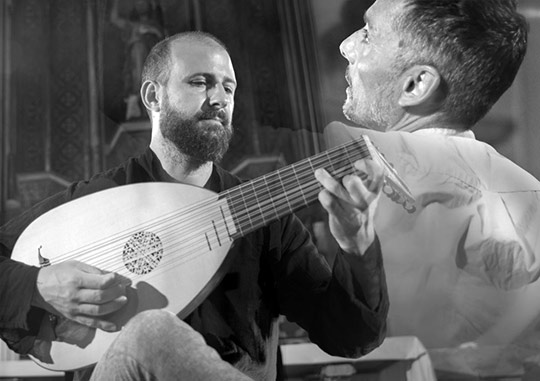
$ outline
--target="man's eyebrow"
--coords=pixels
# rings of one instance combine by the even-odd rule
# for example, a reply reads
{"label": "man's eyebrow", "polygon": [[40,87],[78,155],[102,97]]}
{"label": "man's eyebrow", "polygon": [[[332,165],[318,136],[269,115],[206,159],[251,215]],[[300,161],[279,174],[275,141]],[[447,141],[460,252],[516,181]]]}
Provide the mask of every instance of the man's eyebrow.
{"label": "man's eyebrow", "polygon": [[234,84],[236,87],[237,83],[236,80],[232,78],[227,76],[227,77],[224,78],[224,82],[226,82]]}
{"label": "man's eyebrow", "polygon": [[[198,76],[204,77],[207,78],[215,79],[216,77],[214,74],[206,72],[196,72],[198,73],[194,73],[189,76],[191,78]],[[236,87],[237,83],[236,80],[228,76],[227,76],[225,77],[224,78],[224,82],[231,83],[233,83]]]}

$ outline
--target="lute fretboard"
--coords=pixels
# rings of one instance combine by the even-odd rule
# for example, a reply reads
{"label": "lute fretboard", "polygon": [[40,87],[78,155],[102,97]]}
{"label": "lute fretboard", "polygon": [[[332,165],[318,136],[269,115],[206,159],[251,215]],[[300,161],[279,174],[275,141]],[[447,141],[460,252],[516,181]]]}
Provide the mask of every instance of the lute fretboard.
{"label": "lute fretboard", "polygon": [[303,160],[220,193],[220,198],[226,198],[238,232],[232,236],[233,239],[243,236],[280,218],[299,210],[315,201],[322,187],[315,178],[314,173],[316,169],[324,168],[337,180],[355,172],[353,163],[360,159],[372,157],[364,139],[358,139]]}

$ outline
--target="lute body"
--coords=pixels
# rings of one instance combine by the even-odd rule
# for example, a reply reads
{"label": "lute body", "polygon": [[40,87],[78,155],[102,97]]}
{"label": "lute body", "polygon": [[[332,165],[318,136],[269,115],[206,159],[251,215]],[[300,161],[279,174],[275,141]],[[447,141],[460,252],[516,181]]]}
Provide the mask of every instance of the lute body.
{"label": "lute body", "polygon": [[[162,308],[185,317],[211,289],[212,280],[219,277],[218,271],[232,243],[224,225],[230,223],[229,229],[234,234],[234,225],[227,210],[226,202],[218,200],[218,196],[212,192],[192,186],[169,183],[141,183],[122,186],[95,193],[62,205],[46,213],[29,226],[20,237],[14,249],[13,259],[35,266],[47,265],[75,259],[107,271],[112,271],[131,279],[132,285],[128,291],[128,304],[119,312],[108,317],[120,327],[138,312],[149,309]],[[89,328],[72,323],[67,332],[62,326],[67,320],[51,320],[47,318],[42,325],[42,335],[49,339],[42,342],[39,357],[32,359],[44,367],[53,370],[75,370],[96,363],[117,334]],[[199,211],[206,205],[212,205],[211,212],[203,215]],[[228,220],[222,217],[221,208],[228,214]],[[187,210],[181,215],[170,211]]]}

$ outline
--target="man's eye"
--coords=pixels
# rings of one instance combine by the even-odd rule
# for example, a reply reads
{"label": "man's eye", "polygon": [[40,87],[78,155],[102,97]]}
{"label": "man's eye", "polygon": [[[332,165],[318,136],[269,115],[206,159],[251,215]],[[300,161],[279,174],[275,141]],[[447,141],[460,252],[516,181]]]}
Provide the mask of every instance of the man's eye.
{"label": "man's eye", "polygon": [[230,87],[226,87],[224,88],[227,93],[230,94],[234,94],[234,89]]}
{"label": "man's eye", "polygon": [[204,81],[190,81],[191,85],[199,87],[204,87],[206,86],[206,82]]}

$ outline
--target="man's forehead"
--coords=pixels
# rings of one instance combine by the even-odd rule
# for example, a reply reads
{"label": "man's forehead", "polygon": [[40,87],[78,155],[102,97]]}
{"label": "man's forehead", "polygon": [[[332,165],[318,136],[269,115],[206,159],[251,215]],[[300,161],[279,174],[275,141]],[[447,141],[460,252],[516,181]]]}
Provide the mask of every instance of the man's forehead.
{"label": "man's forehead", "polygon": [[221,73],[225,76],[235,81],[235,74],[230,57],[225,49],[220,45],[211,40],[209,43],[202,41],[177,40],[171,46],[172,67],[176,70],[181,72],[185,75],[191,75],[194,73],[199,73],[216,74]]}
{"label": "man's forehead", "polygon": [[216,42],[210,39],[198,39],[186,37],[172,41],[171,46],[171,51],[175,53],[184,53],[189,55],[193,51],[221,51],[228,55],[228,54],[224,48]]}
{"label": "man's forehead", "polygon": [[367,19],[366,22],[376,17],[380,18],[382,17],[387,18],[396,16],[396,14],[403,10],[404,7],[408,0],[377,0],[366,12],[364,18]]}

